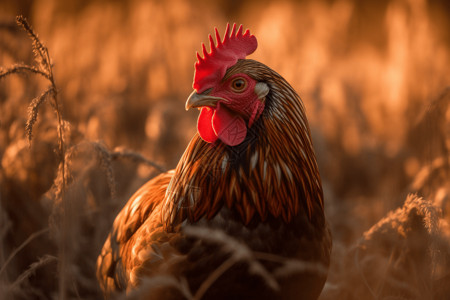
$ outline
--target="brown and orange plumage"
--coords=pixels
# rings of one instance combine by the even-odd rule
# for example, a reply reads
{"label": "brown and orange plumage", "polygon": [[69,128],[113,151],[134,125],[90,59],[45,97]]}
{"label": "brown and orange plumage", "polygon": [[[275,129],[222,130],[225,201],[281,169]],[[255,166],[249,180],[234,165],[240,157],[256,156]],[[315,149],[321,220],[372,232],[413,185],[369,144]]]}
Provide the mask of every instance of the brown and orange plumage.
{"label": "brown and orange plumage", "polygon": [[[204,293],[202,299],[317,299],[326,279],[326,272],[301,271],[285,276],[277,271],[284,260],[297,260],[318,265],[320,270],[328,269],[331,246],[331,238],[325,218],[322,187],[304,108],[300,98],[289,84],[279,75],[268,67],[254,60],[238,58],[216,86],[201,87],[202,93],[192,93],[186,107],[200,107],[205,117],[199,117],[199,133],[191,140],[176,169],[154,178],[137,191],[116,218],[111,232],[98,259],[98,279],[106,295],[119,291],[135,289],[142,283],[158,276],[171,276],[179,282],[186,282],[193,295],[216,269],[231,255],[206,238],[186,235],[186,228],[204,228],[221,231],[232,239],[242,243],[254,252],[280,258],[280,261],[257,259],[276,280],[276,287],[269,285],[244,261],[235,264],[214,281]],[[160,287],[146,294],[150,299],[184,299],[189,297],[178,290]],[[243,95],[241,88],[254,87],[245,100],[236,100]],[[233,135],[240,135],[241,142],[234,146]],[[225,123],[225,132],[216,130]],[[223,90],[230,86],[235,93]],[[248,106],[242,107],[243,101],[248,101]],[[206,120],[206,129],[200,126]]]}

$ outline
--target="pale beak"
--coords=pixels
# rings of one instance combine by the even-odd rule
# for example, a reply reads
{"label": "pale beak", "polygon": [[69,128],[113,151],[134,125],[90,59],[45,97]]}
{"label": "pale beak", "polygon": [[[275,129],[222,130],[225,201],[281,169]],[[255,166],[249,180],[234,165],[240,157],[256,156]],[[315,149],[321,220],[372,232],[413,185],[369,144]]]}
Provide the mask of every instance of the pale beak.
{"label": "pale beak", "polygon": [[211,107],[216,107],[216,106],[219,101],[228,102],[230,102],[228,100],[224,99],[224,98],[211,96],[207,94],[199,94],[195,91],[194,90],[188,98],[185,105],[185,109],[188,110],[191,108],[204,107],[206,106]]}

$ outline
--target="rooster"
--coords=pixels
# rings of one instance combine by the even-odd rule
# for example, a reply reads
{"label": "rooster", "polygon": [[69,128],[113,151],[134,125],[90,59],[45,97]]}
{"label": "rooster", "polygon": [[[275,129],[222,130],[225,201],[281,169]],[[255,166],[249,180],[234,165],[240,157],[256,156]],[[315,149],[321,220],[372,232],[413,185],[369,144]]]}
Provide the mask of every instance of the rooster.
{"label": "rooster", "polygon": [[[193,85],[194,90],[187,100],[185,109],[198,108],[200,112],[197,125],[198,132],[190,142],[176,168],[149,181],[134,194],[116,218],[97,262],[97,276],[106,297],[125,290],[131,296],[138,288],[152,287],[138,297],[149,299],[287,299],[317,299],[326,280],[331,248],[331,237],[324,214],[323,192],[304,107],[300,98],[291,86],[277,73],[262,63],[245,58],[257,49],[256,37],[234,24],[231,30],[228,23],[223,40],[215,28],[216,43],[209,34],[210,53],[202,43],[203,58],[198,52]],[[233,252],[246,253],[242,259]]]}

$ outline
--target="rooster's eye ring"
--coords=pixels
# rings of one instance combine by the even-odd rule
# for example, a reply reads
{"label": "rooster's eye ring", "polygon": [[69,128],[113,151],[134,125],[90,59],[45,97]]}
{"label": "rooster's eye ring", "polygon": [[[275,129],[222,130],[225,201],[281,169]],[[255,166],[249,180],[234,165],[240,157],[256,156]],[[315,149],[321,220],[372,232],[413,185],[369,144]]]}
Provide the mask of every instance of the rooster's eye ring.
{"label": "rooster's eye ring", "polygon": [[238,92],[239,93],[244,91],[247,86],[247,82],[244,78],[240,77],[239,77],[235,79],[231,82],[231,88],[234,92]]}

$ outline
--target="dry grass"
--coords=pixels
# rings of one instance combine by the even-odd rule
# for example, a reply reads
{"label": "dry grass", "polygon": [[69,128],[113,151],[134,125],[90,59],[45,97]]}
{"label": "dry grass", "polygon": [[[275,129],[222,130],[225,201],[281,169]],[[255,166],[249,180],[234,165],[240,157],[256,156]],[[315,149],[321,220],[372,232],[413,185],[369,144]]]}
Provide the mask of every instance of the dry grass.
{"label": "dry grass", "polygon": [[[32,6],[19,2],[0,4],[0,52],[0,127],[0,299],[98,299],[102,297],[95,276],[95,261],[116,214],[135,190],[147,180],[164,170],[173,168],[195,130],[196,113],[185,113],[183,101],[190,92],[195,52],[214,26],[222,28],[227,21],[242,23],[256,34],[260,46],[253,57],[280,72],[300,93],[306,105],[325,190],[325,203],[334,238],[333,258],[328,280],[320,299],[445,299],[450,292],[450,226],[450,70],[449,10],[446,2],[388,0],[375,3],[352,1],[268,1],[263,5],[250,1],[239,4],[227,1],[211,2],[181,0],[164,2],[134,0],[126,3],[94,1],[82,5],[75,1],[35,1]],[[196,294],[190,292],[186,283],[164,275],[144,284],[142,290],[129,294],[133,298],[144,297],[145,292],[167,286],[175,287],[185,299],[200,299],[203,291],[229,267],[240,260],[256,263],[265,259],[280,259],[249,252],[239,244],[226,251],[237,253]],[[289,261],[274,276],[284,276],[290,272],[320,267]],[[13,18],[18,13],[27,15],[39,33],[40,38],[23,17],[17,20],[28,36],[18,29]],[[255,270],[270,283],[273,278],[256,266]],[[215,242],[233,246],[225,236]]]}
{"label": "dry grass", "polygon": [[431,201],[425,200],[414,195],[409,195],[402,207],[390,213],[364,233],[355,246],[345,250],[339,249],[344,252],[335,258],[331,274],[323,295],[325,299],[445,299],[445,295],[449,293],[448,286],[443,284],[448,276],[448,258],[450,243],[446,222],[441,219],[441,211]]}

